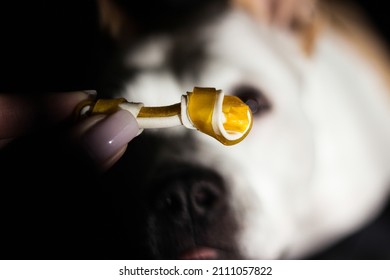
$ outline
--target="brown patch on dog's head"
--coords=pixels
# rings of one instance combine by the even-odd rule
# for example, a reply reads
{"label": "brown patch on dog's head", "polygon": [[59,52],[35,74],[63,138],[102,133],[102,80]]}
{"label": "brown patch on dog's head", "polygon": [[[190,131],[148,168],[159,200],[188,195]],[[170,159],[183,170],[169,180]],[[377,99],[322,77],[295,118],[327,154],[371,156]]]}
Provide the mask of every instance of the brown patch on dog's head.
{"label": "brown patch on dog's head", "polygon": [[315,48],[315,44],[318,36],[321,30],[322,25],[322,21],[319,16],[314,16],[312,20],[309,22],[303,25],[299,28],[297,30],[297,35],[301,44],[303,50],[305,54],[310,55],[312,54]]}

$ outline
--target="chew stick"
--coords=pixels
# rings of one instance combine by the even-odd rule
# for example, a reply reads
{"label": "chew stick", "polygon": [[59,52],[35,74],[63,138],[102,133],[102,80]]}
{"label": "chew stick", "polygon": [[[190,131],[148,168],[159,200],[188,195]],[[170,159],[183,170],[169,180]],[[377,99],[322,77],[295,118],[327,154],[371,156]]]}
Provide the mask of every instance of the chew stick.
{"label": "chew stick", "polygon": [[95,102],[84,103],[80,104],[77,110],[78,118],[92,114],[109,114],[121,109],[127,110],[136,117],[141,133],[144,129],[159,128],[164,128],[183,125],[185,127],[191,129],[196,129],[216,139],[224,145],[233,145],[242,141],[248,134],[251,129],[253,120],[251,111],[247,105],[240,99],[234,96],[225,96],[223,92],[214,88],[207,88],[195,87],[192,92],[189,92],[181,97],[181,102],[172,105],[159,107],[147,107],[142,103],[128,102],[125,98],[109,99],[99,99]]}

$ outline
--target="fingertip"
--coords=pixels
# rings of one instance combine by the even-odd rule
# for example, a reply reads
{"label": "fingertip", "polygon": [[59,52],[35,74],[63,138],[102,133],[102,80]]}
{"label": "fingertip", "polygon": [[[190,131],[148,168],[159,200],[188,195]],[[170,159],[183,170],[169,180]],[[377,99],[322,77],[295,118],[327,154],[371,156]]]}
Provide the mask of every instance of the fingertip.
{"label": "fingertip", "polygon": [[96,91],[92,90],[86,90],[84,91],[64,92],[51,94],[47,97],[45,101],[45,105],[48,117],[51,122],[56,122],[70,118],[73,114],[75,109],[79,103],[85,100],[90,99],[94,99],[96,96]]}
{"label": "fingertip", "polygon": [[126,150],[128,145],[126,144],[121,148],[112,156],[106,160],[97,165],[99,166],[98,167],[101,172],[104,172],[108,170],[122,157]]}

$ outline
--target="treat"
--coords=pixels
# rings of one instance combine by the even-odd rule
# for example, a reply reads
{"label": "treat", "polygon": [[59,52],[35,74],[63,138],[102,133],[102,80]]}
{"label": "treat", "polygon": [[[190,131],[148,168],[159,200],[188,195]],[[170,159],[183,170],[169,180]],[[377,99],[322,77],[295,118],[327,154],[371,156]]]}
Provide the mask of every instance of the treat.
{"label": "treat", "polygon": [[182,95],[181,102],[170,106],[154,107],[146,107],[141,103],[128,102],[125,98],[111,99],[99,99],[95,102],[88,102],[80,104],[76,111],[79,117],[90,114],[110,113],[114,112],[120,108],[128,111],[135,116],[140,128],[140,134],[144,129],[155,128],[164,128],[182,125],[190,129],[196,129],[216,139],[224,145],[233,145],[242,141],[248,134],[252,126],[252,114],[248,106],[240,99],[234,96],[225,96],[223,92],[214,88],[205,88],[195,87],[192,92],[187,92],[187,95]]}

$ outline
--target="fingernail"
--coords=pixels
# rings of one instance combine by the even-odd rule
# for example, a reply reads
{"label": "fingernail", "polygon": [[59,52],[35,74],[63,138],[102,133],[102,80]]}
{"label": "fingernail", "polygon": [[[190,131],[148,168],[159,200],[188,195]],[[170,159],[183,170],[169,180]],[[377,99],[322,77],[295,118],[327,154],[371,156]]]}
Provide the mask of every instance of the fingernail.
{"label": "fingernail", "polygon": [[137,121],[132,114],[124,110],[120,110],[100,121],[88,130],[84,136],[82,142],[84,147],[91,158],[97,161],[103,161],[115,155],[118,151],[135,137],[138,133],[139,129]]}

